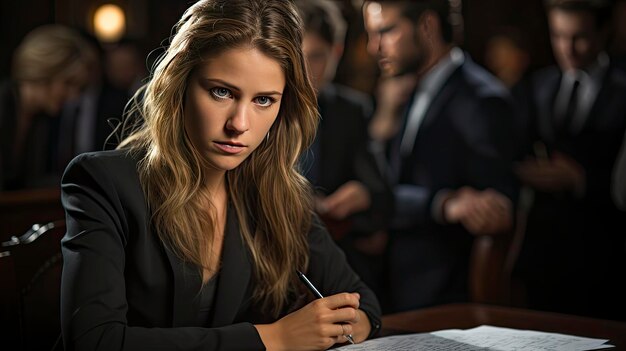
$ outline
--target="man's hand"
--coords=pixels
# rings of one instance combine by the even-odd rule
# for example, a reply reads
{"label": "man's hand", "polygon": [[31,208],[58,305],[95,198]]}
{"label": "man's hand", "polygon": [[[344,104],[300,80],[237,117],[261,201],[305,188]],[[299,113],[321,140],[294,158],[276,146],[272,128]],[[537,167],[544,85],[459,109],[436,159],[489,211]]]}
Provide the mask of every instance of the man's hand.
{"label": "man's hand", "polygon": [[448,199],[444,202],[443,209],[444,219],[450,223],[460,223],[471,233],[475,235],[491,235],[512,229],[513,220],[512,217],[513,207],[510,199],[497,191],[492,189],[488,189],[481,191],[476,190],[470,187],[463,187],[457,191]]}

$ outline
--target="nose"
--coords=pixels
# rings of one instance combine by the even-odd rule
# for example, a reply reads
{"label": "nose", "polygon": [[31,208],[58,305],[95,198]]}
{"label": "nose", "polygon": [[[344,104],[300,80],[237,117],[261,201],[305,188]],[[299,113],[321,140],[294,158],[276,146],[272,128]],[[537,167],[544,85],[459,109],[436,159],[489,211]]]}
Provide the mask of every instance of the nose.
{"label": "nose", "polygon": [[230,132],[236,134],[241,134],[245,132],[249,129],[249,119],[247,115],[248,113],[244,104],[235,104],[233,110],[226,123],[226,129]]}
{"label": "nose", "polygon": [[366,46],[366,50],[372,57],[376,57],[380,50],[380,34],[375,33],[377,34],[370,34]]}
{"label": "nose", "polygon": [[573,38],[571,38],[567,40],[564,45],[564,50],[567,54],[569,56],[574,56],[576,52],[576,40]]}

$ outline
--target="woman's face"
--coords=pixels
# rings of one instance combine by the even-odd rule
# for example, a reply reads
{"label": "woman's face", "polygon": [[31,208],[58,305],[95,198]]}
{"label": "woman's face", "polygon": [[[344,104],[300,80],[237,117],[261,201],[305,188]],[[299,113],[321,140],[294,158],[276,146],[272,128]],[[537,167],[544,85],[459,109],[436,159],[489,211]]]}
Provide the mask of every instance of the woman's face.
{"label": "woman's face", "polygon": [[333,54],[333,48],[331,44],[327,42],[318,35],[308,31],[304,36],[302,46],[303,54],[304,54],[309,71],[309,77],[315,89],[319,92],[325,85],[327,83],[332,80],[334,74],[333,70],[337,63],[338,59]]}
{"label": "woman's face", "polygon": [[184,106],[184,117],[185,129],[194,146],[216,170],[225,171],[233,169],[243,162],[265,139],[270,128],[277,118],[285,85],[285,76],[279,63],[256,49],[248,48],[237,48],[228,50],[221,54],[203,61],[192,73],[187,84]]}
{"label": "woman's face", "polygon": [[69,70],[55,76],[46,81],[41,81],[35,82],[30,86],[33,88],[32,92],[35,93],[30,103],[34,106],[29,106],[39,112],[43,112],[51,116],[57,116],[61,111],[63,107],[67,102],[80,96],[82,90],[86,84],[88,79],[88,69],[86,65],[82,64],[78,64]]}

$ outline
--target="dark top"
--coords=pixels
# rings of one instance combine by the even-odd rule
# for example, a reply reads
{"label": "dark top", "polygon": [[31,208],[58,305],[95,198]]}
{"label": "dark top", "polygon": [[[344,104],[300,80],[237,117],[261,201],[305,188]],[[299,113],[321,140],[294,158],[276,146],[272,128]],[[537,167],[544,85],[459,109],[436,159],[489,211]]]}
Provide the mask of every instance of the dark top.
{"label": "dark top", "polygon": [[374,154],[370,147],[370,141],[367,130],[368,122],[372,112],[372,105],[366,95],[348,87],[333,84],[329,84],[319,93],[318,102],[321,119],[315,141],[311,148],[306,155],[304,168],[305,174],[318,192],[327,195],[331,194],[344,184],[352,180],[358,181],[368,189],[371,199],[371,207],[367,210],[353,215],[350,219],[352,223],[351,234],[366,235],[382,229],[386,229],[393,211],[393,195],[390,185],[383,175],[383,169],[378,165]]}
{"label": "dark top", "polygon": [[204,284],[200,293],[200,300],[199,305],[198,320],[201,325],[209,324],[210,319],[210,314],[214,308],[215,298],[214,300],[218,277],[219,276],[215,275],[205,284]]}
{"label": "dark top", "polygon": [[18,93],[16,85],[12,82],[7,81],[0,83],[0,190],[14,190],[26,188],[37,188],[58,186],[63,165],[59,164],[57,155],[58,139],[58,118],[41,113],[34,116],[25,136],[20,150],[16,150],[16,140],[18,124],[17,109]]}
{"label": "dark top", "polygon": [[[611,179],[616,160],[626,132],[626,75],[611,64],[606,71],[597,96],[578,131],[574,131],[559,124],[554,113],[554,105],[563,75],[558,66],[550,66],[536,72],[531,76],[531,86],[521,103],[528,105],[528,137],[526,142],[528,153],[532,154],[533,142],[542,141],[550,154],[558,152],[570,157],[582,167],[585,175],[584,194],[579,194],[569,191],[545,192],[535,188],[533,205],[529,210],[524,241],[514,273],[522,277],[526,282],[531,307],[604,318],[613,318],[620,313],[622,319],[626,314],[624,299],[623,277],[626,270],[625,216],[615,205],[611,197]],[[542,293],[533,294],[533,286]],[[600,284],[604,289],[597,289]]]}
{"label": "dark top", "polygon": [[[208,323],[198,323],[201,277],[196,267],[185,263],[163,244],[154,230],[137,172],[138,157],[118,150],[83,154],[74,159],[67,168],[62,181],[62,200],[66,211],[67,233],[62,242],[64,264],[61,291],[61,319],[64,342],[67,350],[143,350],[166,349],[189,350],[265,350],[254,324],[274,322],[274,318],[259,309],[252,299],[255,284],[250,254],[240,234],[238,222],[233,210],[228,211],[219,276],[214,297],[215,303]],[[360,307],[370,318],[373,334],[380,329],[380,309],[375,296],[346,263],[344,254],[339,250],[318,219],[314,218],[313,224],[308,235],[310,259],[307,275],[325,296],[343,292],[360,292]],[[293,296],[286,311],[293,307],[303,296]]]}

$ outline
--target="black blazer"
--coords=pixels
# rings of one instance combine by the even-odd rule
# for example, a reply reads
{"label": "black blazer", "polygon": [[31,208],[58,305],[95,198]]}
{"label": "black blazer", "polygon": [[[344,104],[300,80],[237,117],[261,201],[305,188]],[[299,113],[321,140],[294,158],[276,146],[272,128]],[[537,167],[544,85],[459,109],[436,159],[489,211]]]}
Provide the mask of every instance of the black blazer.
{"label": "black blazer", "polygon": [[621,71],[609,66],[595,101],[590,110],[580,131],[574,134],[570,133],[564,133],[555,126],[553,112],[555,99],[559,89],[562,75],[557,66],[551,66],[534,74],[532,81],[531,99],[528,103],[531,107],[529,119],[529,141],[542,140],[551,152],[553,150],[565,153],[572,157],[585,168],[587,180],[587,195],[590,201],[608,202],[610,175],[619,150],[626,128],[626,75]]}
{"label": "black blazer", "polygon": [[[612,233],[614,244],[623,247],[623,232],[613,228],[624,228],[624,218],[612,201],[610,193],[611,177],[626,129],[626,75],[610,65],[597,96],[580,130],[575,133],[562,131],[555,126],[553,111],[555,98],[559,88],[562,75],[557,66],[551,66],[535,73],[533,77],[531,95],[528,102],[531,107],[529,118],[529,132],[528,145],[537,140],[544,142],[550,151],[558,151],[571,157],[583,167],[586,178],[584,197],[578,197],[573,194],[536,192],[534,205],[529,215],[528,241],[533,240],[535,230],[542,239],[554,238],[554,246],[563,245],[562,239],[569,242],[580,240],[592,233],[599,239]],[[589,243],[580,243],[580,247],[588,247]],[[552,223],[554,228],[548,227],[547,223]]]}
{"label": "black blazer", "polygon": [[[528,213],[525,239],[516,267],[516,274],[529,281],[529,292],[533,283],[544,294],[551,291],[568,292],[556,294],[546,304],[551,309],[566,312],[610,318],[610,314],[598,315],[597,305],[604,302],[608,305],[599,309],[616,310],[618,302],[626,309],[623,298],[624,290],[613,286],[621,285],[626,269],[626,254],[624,236],[626,229],[626,217],[615,205],[611,197],[611,177],[626,130],[626,75],[611,65],[606,72],[596,99],[579,131],[565,131],[554,122],[554,103],[563,75],[557,66],[546,67],[532,75],[531,87],[524,103],[530,105],[528,146],[535,141],[542,141],[550,152],[558,151],[574,159],[584,170],[586,181],[584,195],[580,196],[571,192],[543,192],[535,189],[534,202]],[[606,289],[597,290],[597,284],[602,284]],[[581,279],[589,283],[583,286],[578,283]],[[547,277],[551,287],[545,285],[546,278],[539,277]]]}
{"label": "black blazer", "polygon": [[[255,285],[251,257],[242,240],[234,212],[229,210],[212,316],[205,324],[198,321],[198,308],[201,279],[196,268],[182,261],[162,244],[152,226],[149,212],[137,173],[137,156],[131,156],[125,151],[116,150],[84,154],[74,159],[67,168],[62,181],[62,201],[66,210],[67,233],[62,242],[64,264],[62,284],[61,315],[64,342],[67,350],[170,350],[265,350],[253,323],[272,323],[273,318],[261,312],[251,299]],[[369,315],[373,333],[380,328],[380,310],[375,296],[359,279],[347,264],[344,255],[336,246],[317,219],[309,232],[310,258],[308,276],[325,295],[341,292],[358,292],[362,295],[360,308]]]}
{"label": "black blazer", "polygon": [[352,233],[368,234],[381,229],[386,229],[393,210],[393,198],[390,184],[383,174],[384,169],[377,163],[376,158],[370,144],[367,127],[372,110],[371,102],[365,95],[350,88],[334,84],[329,84],[319,93],[318,102],[321,119],[313,148],[314,158],[311,167],[316,176],[310,178],[317,191],[327,195],[334,192],[341,186],[351,180],[356,180],[360,182],[369,190],[371,198],[371,206],[369,210],[352,216],[353,224]]}

